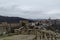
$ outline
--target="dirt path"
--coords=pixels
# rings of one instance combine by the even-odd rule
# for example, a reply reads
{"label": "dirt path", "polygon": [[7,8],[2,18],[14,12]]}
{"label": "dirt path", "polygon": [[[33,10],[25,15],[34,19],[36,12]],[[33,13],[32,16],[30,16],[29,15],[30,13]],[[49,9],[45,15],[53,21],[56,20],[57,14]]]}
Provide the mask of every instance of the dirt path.
{"label": "dirt path", "polygon": [[8,37],[1,39],[0,40],[33,40],[35,37],[35,35],[16,35],[14,36]]}

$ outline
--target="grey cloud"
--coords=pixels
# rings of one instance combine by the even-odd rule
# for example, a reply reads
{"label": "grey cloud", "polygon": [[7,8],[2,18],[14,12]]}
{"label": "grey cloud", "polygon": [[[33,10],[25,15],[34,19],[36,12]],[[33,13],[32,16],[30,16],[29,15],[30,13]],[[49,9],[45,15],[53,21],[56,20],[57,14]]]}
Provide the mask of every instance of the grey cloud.
{"label": "grey cloud", "polygon": [[0,0],[0,15],[13,16],[15,16],[27,18],[49,18],[47,17],[55,18],[59,18],[60,16],[60,0]]}

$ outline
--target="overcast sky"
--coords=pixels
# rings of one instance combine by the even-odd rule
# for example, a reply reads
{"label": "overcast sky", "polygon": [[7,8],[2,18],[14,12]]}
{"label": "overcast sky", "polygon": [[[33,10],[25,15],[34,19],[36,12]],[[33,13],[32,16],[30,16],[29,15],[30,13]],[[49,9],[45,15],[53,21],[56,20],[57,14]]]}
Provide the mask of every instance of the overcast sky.
{"label": "overcast sky", "polygon": [[37,19],[40,18],[49,18],[49,17],[57,19],[55,18],[59,19],[58,18],[60,19],[60,0],[0,0],[0,15],[7,16],[13,16],[27,18]]}

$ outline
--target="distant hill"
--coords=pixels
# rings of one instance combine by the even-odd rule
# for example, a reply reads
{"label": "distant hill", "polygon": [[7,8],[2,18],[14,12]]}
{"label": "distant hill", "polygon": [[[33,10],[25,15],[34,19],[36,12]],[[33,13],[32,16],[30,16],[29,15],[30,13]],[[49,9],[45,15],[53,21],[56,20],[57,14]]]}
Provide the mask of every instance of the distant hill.
{"label": "distant hill", "polygon": [[5,22],[12,23],[16,23],[20,21],[20,20],[24,20],[33,21],[28,19],[17,17],[12,17],[4,16],[0,16],[0,22]]}

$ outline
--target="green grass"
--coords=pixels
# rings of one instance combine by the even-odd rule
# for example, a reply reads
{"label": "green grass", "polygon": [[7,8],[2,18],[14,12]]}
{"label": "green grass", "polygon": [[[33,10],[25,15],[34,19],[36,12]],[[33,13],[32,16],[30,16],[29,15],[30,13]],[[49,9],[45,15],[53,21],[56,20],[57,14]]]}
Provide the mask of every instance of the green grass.
{"label": "green grass", "polygon": [[17,34],[13,33],[9,33],[11,34],[0,35],[0,38],[9,37]]}

